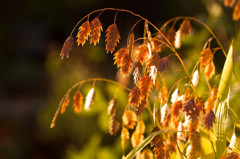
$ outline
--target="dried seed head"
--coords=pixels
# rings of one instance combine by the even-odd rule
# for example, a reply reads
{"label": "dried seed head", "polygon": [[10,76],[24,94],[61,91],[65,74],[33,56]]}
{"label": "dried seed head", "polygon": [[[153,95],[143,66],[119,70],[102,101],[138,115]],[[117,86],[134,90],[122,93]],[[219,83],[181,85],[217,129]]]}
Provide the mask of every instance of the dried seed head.
{"label": "dried seed head", "polygon": [[116,135],[120,127],[120,124],[117,118],[117,117],[116,113],[115,113],[111,115],[109,129],[109,133],[112,135]]}
{"label": "dried seed head", "polygon": [[195,86],[196,87],[198,83],[199,79],[199,74],[197,69],[193,74],[192,81],[193,86]]}
{"label": "dried seed head", "polygon": [[66,96],[64,100],[61,105],[61,109],[60,114],[63,114],[64,113],[66,109],[69,104],[70,100],[69,96]]}
{"label": "dried seed head", "polygon": [[103,31],[101,23],[98,18],[97,16],[96,18],[94,18],[91,22],[91,24],[90,31],[91,29],[90,34],[90,45],[92,42],[95,46],[97,42],[98,44],[100,39],[101,33],[102,29]]}
{"label": "dried seed head", "polygon": [[134,108],[135,106],[136,111],[137,110],[139,105],[141,101],[141,94],[140,89],[136,86],[130,91],[129,96],[129,102]]}
{"label": "dried seed head", "polygon": [[211,110],[209,110],[205,115],[203,120],[203,124],[205,128],[209,130],[213,127],[213,123],[215,122],[215,115],[213,111]]}
{"label": "dried seed head", "polygon": [[88,20],[82,24],[79,28],[79,31],[77,35],[77,39],[78,47],[81,43],[82,47],[88,39],[88,38],[90,35],[90,24]]}
{"label": "dried seed head", "polygon": [[168,107],[167,103],[163,105],[161,109],[161,122],[162,124],[167,117],[168,113],[169,109],[168,111]]}
{"label": "dried seed head", "polygon": [[134,72],[133,71],[133,76],[134,84],[137,85],[138,85],[138,83],[141,77],[142,67],[141,63],[139,62],[138,61],[135,65]]}
{"label": "dried seed head", "polygon": [[224,0],[224,5],[227,7],[233,7],[233,6],[235,2],[235,0]]}
{"label": "dried seed head", "polygon": [[183,103],[184,103],[190,99],[191,97],[191,91],[189,87],[188,86],[184,94]]}
{"label": "dried seed head", "polygon": [[215,66],[212,60],[205,68],[204,73],[205,78],[208,79],[212,78],[215,74]]}
{"label": "dried seed head", "polygon": [[108,110],[107,109],[108,115],[116,114],[114,113],[116,113],[117,105],[117,101],[114,97],[114,99],[112,99],[109,101]]}
{"label": "dried seed head", "polygon": [[157,66],[158,71],[161,73],[168,67],[168,63],[169,63],[168,57],[164,57],[162,58],[161,58]]}
{"label": "dried seed head", "polygon": [[74,110],[76,113],[80,113],[83,101],[83,97],[80,91],[76,91],[76,92],[73,97],[73,102]]}
{"label": "dried seed head", "polygon": [[199,58],[200,64],[200,71],[202,72],[207,65],[211,62],[213,58],[213,54],[210,48],[205,48],[205,50],[204,48],[200,54],[200,60]]}
{"label": "dried seed head", "polygon": [[121,68],[120,70],[123,76],[128,76],[131,70],[132,66],[132,61],[131,57],[128,52],[126,52],[122,55],[121,60],[121,64],[120,62]]}
{"label": "dried seed head", "polygon": [[149,50],[147,44],[142,44],[142,46],[141,44],[135,52],[135,59],[136,61],[142,63],[140,64],[144,64],[146,61],[149,55]]}
{"label": "dried seed head", "polygon": [[159,94],[159,98],[161,99],[161,103],[163,104],[167,103],[168,99],[168,90],[166,86],[167,85],[163,85]]}
{"label": "dried seed head", "polygon": [[107,28],[106,33],[106,49],[107,53],[109,52],[113,53],[111,52],[115,51],[115,48],[117,45],[118,42],[119,44],[120,34],[116,24],[115,23],[111,25]]}
{"label": "dried seed head", "polygon": [[178,87],[172,94],[171,99],[171,103],[174,103],[178,101],[179,96],[178,91]]}
{"label": "dried seed head", "polygon": [[149,94],[151,90],[152,84],[152,82],[149,76],[147,75],[145,75],[139,82],[139,86],[141,93],[143,99],[146,99]]}
{"label": "dried seed head", "polygon": [[213,110],[216,102],[217,94],[217,88],[215,87],[213,87],[211,91],[211,94],[204,104],[205,113],[206,112],[210,111],[208,110]]}
{"label": "dried seed head", "polygon": [[223,159],[240,159],[240,155],[239,154],[235,152],[233,152],[229,153],[227,156],[220,158]]}
{"label": "dried seed head", "polygon": [[94,101],[95,95],[95,88],[93,88],[95,87],[91,88],[86,97],[85,104],[85,108],[83,108],[87,111],[90,111],[92,105]]}
{"label": "dried seed head", "polygon": [[128,48],[129,52],[128,50],[130,57],[133,51],[134,43],[134,35],[132,32],[129,39]]}
{"label": "dried seed head", "polygon": [[[150,146],[155,148],[152,150],[155,151],[155,158],[158,159],[165,159],[165,154],[166,156],[165,151],[165,146],[162,140],[160,135],[156,135],[152,140],[150,143]],[[152,131],[152,133],[161,130],[157,127],[155,127]]]}
{"label": "dried seed head", "polygon": [[178,120],[178,116],[180,112],[182,109],[182,101],[180,101],[182,100],[178,101],[172,104],[171,111],[172,116],[173,118],[177,118]]}
{"label": "dried seed head", "polygon": [[117,64],[117,67],[120,67],[122,63],[121,64],[122,57],[124,54],[128,54],[128,52],[127,48],[122,48],[114,54],[114,60],[115,60],[114,64]]}
{"label": "dried seed head", "polygon": [[173,46],[175,43],[176,32],[173,27],[171,27],[168,32],[167,35],[167,37],[169,41]]}
{"label": "dried seed head", "polygon": [[70,35],[66,40],[64,43],[60,54],[62,60],[64,57],[69,58],[70,53],[74,44],[74,40],[72,36]]}
{"label": "dried seed head", "polygon": [[155,66],[157,68],[160,61],[160,58],[159,54],[154,54],[148,59],[147,64],[146,68],[147,66],[147,72],[150,72],[151,70],[151,66]]}
{"label": "dried seed head", "polygon": [[154,50],[153,51],[157,53],[161,52],[162,48],[166,47],[165,46],[164,42],[165,44],[166,42],[166,41],[163,36],[159,33],[158,33],[154,36],[153,41]]}
{"label": "dried seed head", "polygon": [[180,120],[178,127],[177,137],[178,141],[183,142],[187,141],[186,140],[186,134],[185,133],[181,133],[185,131],[185,128],[182,122]]}
{"label": "dried seed head", "polygon": [[176,33],[175,37],[175,41],[174,45],[176,49],[180,48],[181,46],[181,30],[179,29]]}
{"label": "dried seed head", "polygon": [[152,151],[148,148],[145,148],[142,152],[140,158],[141,159],[153,159],[153,155]]}
{"label": "dried seed head", "polygon": [[147,102],[145,98],[143,99],[141,99],[141,101],[136,112],[137,115],[141,115],[143,112],[146,106]]}
{"label": "dried seed head", "polygon": [[136,113],[130,110],[126,110],[128,111],[125,111],[122,117],[122,121],[123,125],[130,129],[133,129],[136,124],[137,118],[136,114],[134,114]]}
{"label": "dried seed head", "polygon": [[240,1],[237,1],[239,2],[235,5],[233,15],[233,20],[237,20],[236,21],[240,19]]}
{"label": "dried seed head", "polygon": [[122,149],[124,149],[126,144],[126,140],[129,139],[129,134],[128,130],[124,127],[123,126],[121,133],[121,139]]}
{"label": "dried seed head", "polygon": [[154,85],[155,85],[155,83],[157,75],[157,71],[158,71],[155,65],[151,65],[153,66],[150,66],[150,70],[149,75],[152,80]]}
{"label": "dried seed head", "polygon": [[189,34],[191,30],[191,25],[190,21],[186,19],[187,20],[185,20],[181,23],[180,28],[181,34],[185,36]]}
{"label": "dried seed head", "polygon": [[140,142],[141,144],[141,142],[144,138],[144,136],[139,134],[136,133],[138,132],[134,131],[131,137],[131,143],[133,148],[135,148]]}
{"label": "dried seed head", "polygon": [[187,150],[187,157],[190,159],[194,159],[198,158],[202,156],[201,138],[200,134],[196,131],[194,131],[189,135],[189,139],[191,143],[191,145],[190,149]]}

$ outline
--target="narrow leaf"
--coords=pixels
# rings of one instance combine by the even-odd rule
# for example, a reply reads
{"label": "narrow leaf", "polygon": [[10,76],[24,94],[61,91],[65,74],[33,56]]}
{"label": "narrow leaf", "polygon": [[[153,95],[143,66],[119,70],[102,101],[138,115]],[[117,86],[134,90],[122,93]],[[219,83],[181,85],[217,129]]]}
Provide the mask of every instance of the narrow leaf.
{"label": "narrow leaf", "polygon": [[229,101],[228,95],[230,87],[231,78],[233,67],[233,46],[231,45],[229,50],[227,58],[224,65],[222,73],[218,91],[217,100],[215,107],[216,122],[214,125],[214,130],[216,145],[216,157],[219,158],[221,157],[226,148],[226,130],[227,126],[228,110],[228,105]]}
{"label": "narrow leaf", "polygon": [[150,135],[146,138],[137,146],[130,152],[129,153],[126,157],[125,159],[131,159],[135,157],[137,153],[141,151],[145,146],[151,142],[151,141],[155,136],[165,132],[169,132],[170,130],[169,131],[161,130],[156,132],[155,132]]}

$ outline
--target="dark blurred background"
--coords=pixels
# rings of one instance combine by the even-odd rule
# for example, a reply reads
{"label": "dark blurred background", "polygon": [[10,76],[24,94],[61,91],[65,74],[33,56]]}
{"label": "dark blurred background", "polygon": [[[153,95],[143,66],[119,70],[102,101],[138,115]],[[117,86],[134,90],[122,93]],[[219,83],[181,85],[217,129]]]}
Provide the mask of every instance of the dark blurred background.
{"label": "dark blurred background", "polygon": [[[94,105],[96,109],[88,113],[82,113],[78,115],[69,108],[65,114],[58,117],[55,128],[49,129],[50,123],[60,100],[69,87],[78,81],[94,77],[102,77],[115,80],[117,69],[113,64],[112,55],[104,53],[104,33],[102,33],[100,44],[94,47],[88,43],[83,47],[74,47],[69,59],[61,60],[59,55],[62,45],[79,19],[94,10],[109,7],[127,9],[141,15],[159,27],[167,20],[176,16],[191,16],[199,18],[211,27],[227,50],[233,36],[237,42],[240,38],[239,30],[239,22],[234,22],[231,17],[233,9],[224,7],[223,0],[170,0],[166,1],[160,0],[123,0],[119,1],[109,0],[32,0],[0,0],[0,7],[1,18],[0,27],[0,41],[1,45],[0,58],[0,70],[1,74],[0,83],[0,159],[24,159],[28,158],[35,159],[96,158],[121,158],[120,137],[111,137],[108,133],[108,117],[106,111],[108,102],[112,97],[114,86],[109,84],[101,84],[98,90],[99,94]],[[121,35],[121,40],[118,48],[125,46],[128,33],[132,26],[138,19],[127,13],[118,13],[117,22]],[[209,35],[200,25],[196,25],[195,32],[201,32],[186,44],[200,52]],[[106,11],[100,17],[105,32],[107,26],[113,23],[115,11]],[[81,89],[85,96],[92,84],[88,83]],[[123,108],[127,95],[123,91],[120,103]],[[135,36],[142,37],[142,28],[135,29]],[[220,61],[223,56],[219,54]],[[97,14],[89,17],[94,18]],[[240,47],[236,46],[237,52]],[[219,63],[220,69],[223,64]],[[197,55],[192,58],[196,59]]]}

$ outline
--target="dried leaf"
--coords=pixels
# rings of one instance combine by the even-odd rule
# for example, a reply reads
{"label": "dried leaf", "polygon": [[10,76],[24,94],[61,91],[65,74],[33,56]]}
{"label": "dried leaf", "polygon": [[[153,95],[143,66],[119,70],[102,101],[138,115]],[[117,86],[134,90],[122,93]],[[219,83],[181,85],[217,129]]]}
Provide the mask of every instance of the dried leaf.
{"label": "dried leaf", "polygon": [[83,101],[83,97],[80,91],[76,91],[76,92],[73,97],[73,100],[74,110],[77,114],[78,113],[82,110],[81,109]]}
{"label": "dried leaf", "polygon": [[72,36],[70,35],[66,40],[64,43],[60,54],[62,60],[64,57],[69,58],[70,53],[74,44],[74,40]]}
{"label": "dried leaf", "polygon": [[63,114],[64,113],[66,109],[69,104],[70,100],[69,96],[65,97],[65,98],[61,106],[61,109],[60,114]]}
{"label": "dried leaf", "polygon": [[82,47],[88,39],[88,38],[90,35],[90,24],[88,20],[82,24],[79,28],[79,31],[77,35],[77,41],[78,47],[81,43]]}
{"label": "dried leaf", "polygon": [[183,21],[180,26],[181,35],[184,35],[185,36],[189,34],[191,30],[191,24],[189,20],[187,19]]}
{"label": "dried leaf", "polygon": [[102,25],[97,16],[96,18],[94,18],[91,22],[91,24],[90,31],[91,29],[90,34],[90,45],[92,42],[95,46],[97,42],[98,44],[100,39],[102,29]]}
{"label": "dried leaf", "polygon": [[240,1],[237,1],[239,2],[235,5],[233,13],[233,20],[237,20],[235,21],[239,20],[240,16]]}
{"label": "dried leaf", "polygon": [[109,52],[113,53],[111,52],[115,51],[115,48],[117,45],[118,42],[119,44],[120,34],[116,24],[115,23],[111,25],[107,28],[106,33],[106,49],[107,53]]}

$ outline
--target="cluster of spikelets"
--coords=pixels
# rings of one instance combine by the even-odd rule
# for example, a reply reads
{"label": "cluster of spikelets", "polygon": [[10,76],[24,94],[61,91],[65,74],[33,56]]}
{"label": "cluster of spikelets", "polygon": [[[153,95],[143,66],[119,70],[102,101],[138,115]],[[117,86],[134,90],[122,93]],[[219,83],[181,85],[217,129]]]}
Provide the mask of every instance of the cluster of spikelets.
{"label": "cluster of spikelets", "polygon": [[230,8],[234,7],[234,10],[232,15],[232,19],[237,21],[238,20],[240,19],[240,1],[235,2],[237,1],[235,0],[224,0],[224,5],[227,7],[232,7]]}
{"label": "cluster of spikelets", "polygon": [[[109,132],[112,135],[116,135],[121,128],[121,141],[123,152],[126,146],[127,140],[130,140],[133,149],[144,140],[145,124],[141,117],[141,115],[150,103],[148,99],[153,89],[157,92],[155,98],[160,101],[160,106],[154,106],[153,115],[153,122],[154,127],[152,132],[163,130],[175,130],[177,133],[169,133],[166,135],[159,135],[155,136],[150,145],[153,149],[155,158],[160,159],[170,158],[171,154],[178,151],[189,159],[195,159],[203,155],[201,142],[201,138],[199,131],[200,123],[208,132],[212,129],[215,119],[214,108],[217,94],[217,90],[216,86],[211,86],[208,81],[215,76],[214,54],[218,48],[210,48],[211,38],[207,41],[199,56],[199,70],[203,73],[210,90],[209,96],[206,100],[197,96],[196,89],[199,78],[199,74],[198,69],[195,70],[189,82],[184,89],[184,93],[180,94],[178,88],[173,92],[170,99],[168,88],[164,83],[160,86],[159,76],[168,66],[169,61],[167,57],[160,57],[161,53],[165,47],[169,47],[175,54],[177,49],[181,47],[181,40],[182,36],[187,36],[191,31],[191,19],[186,18],[181,23],[180,27],[176,30],[175,21],[165,34],[159,30],[153,35],[148,28],[149,22],[145,19],[146,37],[143,38],[143,43],[137,46],[135,42],[133,30],[131,30],[126,47],[120,49],[114,53],[120,38],[120,34],[116,22],[109,26],[106,31],[106,51],[114,54],[114,62],[120,69],[122,76],[133,76],[134,86],[129,93],[128,104],[131,107],[127,107],[122,115],[122,127],[118,118],[117,109],[117,102],[116,98],[110,100],[108,108],[108,115],[110,115]],[[103,29],[100,21],[97,16],[89,23],[89,18],[80,26],[77,36],[77,44],[83,46],[90,36],[90,43],[94,44],[98,43]],[[74,39],[71,34],[65,42],[60,55],[68,58],[71,50],[74,44]],[[79,90],[73,95],[73,104],[75,112],[80,113],[83,101],[83,96]],[[93,86],[86,97],[85,108],[88,112],[94,100],[95,90],[95,81]],[[69,93],[62,99],[60,114],[64,113],[70,101]],[[148,148],[138,154],[138,158],[153,158],[153,152]],[[239,158],[239,154],[235,153],[230,153],[223,159],[234,158]],[[181,142],[186,145],[184,152],[177,147]],[[225,0],[226,6],[233,6],[233,2],[229,0]],[[55,118],[52,126],[54,126]],[[199,118],[203,118],[202,122]]]}

